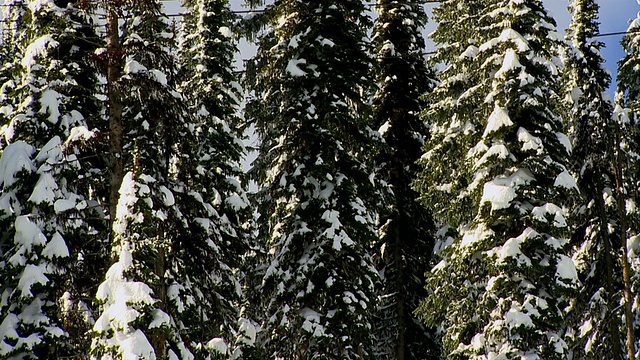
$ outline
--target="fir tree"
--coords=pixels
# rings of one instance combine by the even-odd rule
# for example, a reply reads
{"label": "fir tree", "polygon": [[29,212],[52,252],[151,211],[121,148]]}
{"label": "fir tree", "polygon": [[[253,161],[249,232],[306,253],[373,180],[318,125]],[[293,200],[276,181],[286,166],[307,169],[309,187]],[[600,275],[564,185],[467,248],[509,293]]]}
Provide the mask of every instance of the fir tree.
{"label": "fir tree", "polygon": [[640,37],[637,32],[640,27],[640,14],[632,21],[622,41],[626,56],[618,62],[618,88],[616,98],[617,107],[613,114],[617,121],[615,162],[614,166],[616,170],[616,191],[618,203],[618,213],[620,217],[620,230],[622,241],[622,260],[623,280],[625,284],[625,324],[627,331],[627,354],[628,358],[640,357],[634,337],[640,327],[640,313],[637,306],[640,283],[640,245],[637,240],[640,229],[640,216],[636,206],[640,200],[638,189],[640,182],[638,178],[640,139],[638,128],[638,114],[640,110],[640,78],[638,74],[638,64],[640,64]]}
{"label": "fir tree", "polygon": [[429,131],[418,115],[425,105],[419,98],[432,89],[435,75],[424,59],[425,46],[421,31],[427,20],[422,1],[406,3],[384,0],[378,3],[379,16],[375,23],[373,39],[377,60],[375,76],[379,87],[374,99],[375,122],[387,146],[383,148],[378,160],[382,179],[390,185],[393,192],[381,221],[380,262],[379,267],[382,277],[382,287],[378,292],[380,300],[376,323],[376,359],[435,358],[437,349],[433,335],[413,314],[419,303],[427,295],[423,276],[429,269],[430,256],[434,245],[434,224],[431,214],[418,200],[419,194],[410,187],[418,172],[417,162]]}
{"label": "fir tree", "polygon": [[[568,243],[567,210],[563,201],[576,192],[575,180],[567,171],[567,158],[570,145],[554,102],[558,71],[554,51],[559,45],[549,37],[555,23],[538,0],[515,1],[497,0],[485,2],[483,8],[472,2],[446,1],[436,16],[454,16],[443,12],[456,8],[465,11],[459,23],[439,30],[433,38],[445,42],[439,56],[451,64],[434,96],[432,138],[427,144],[421,188],[438,194],[424,196],[433,209],[445,209],[445,219],[457,227],[462,234],[442,252],[442,259],[428,276],[428,286],[432,291],[419,310],[430,325],[441,327],[447,357],[477,359],[501,356],[505,358],[566,359],[568,348],[563,338],[563,312],[572,288],[579,286],[573,260],[565,255]],[[454,109],[453,116],[442,117],[446,108]],[[457,215],[470,210],[473,218]],[[451,163],[443,162],[443,157],[454,157]],[[443,168],[454,165],[448,176]],[[452,197],[456,200],[451,204],[442,201]],[[428,175],[432,168],[436,169],[436,176]],[[453,154],[444,153],[451,145]]]}
{"label": "fir tree", "polygon": [[377,194],[369,156],[373,153],[374,134],[369,127],[370,118],[363,98],[370,86],[368,75],[370,59],[366,56],[364,38],[369,20],[363,15],[364,7],[361,1],[301,1],[283,0],[269,6],[264,19],[268,27],[259,44],[256,77],[251,84],[255,94],[249,113],[261,138],[260,152],[254,168],[254,178],[259,185],[259,237],[270,250],[270,258],[260,290],[264,319],[261,336],[268,358],[281,357],[289,359],[342,359],[371,358],[371,315],[375,308],[374,283],[377,277],[368,250],[375,238],[375,205]]}
{"label": "fir tree", "polygon": [[578,273],[584,284],[572,307],[572,322],[577,335],[573,353],[580,358],[604,358],[621,359],[623,354],[620,327],[620,314],[615,310],[622,300],[623,283],[619,263],[619,227],[620,223],[616,205],[615,194],[616,184],[614,167],[616,136],[616,126],[613,115],[613,105],[604,93],[610,83],[610,76],[602,65],[604,61],[598,52],[604,44],[590,39],[599,33],[597,18],[599,7],[594,0],[575,0],[570,7],[573,17],[568,33],[570,43],[566,53],[565,74],[568,97],[571,108],[569,121],[573,129],[572,171],[577,175],[582,197],[574,215],[579,222],[573,237],[577,243],[577,250],[573,257],[576,261]]}
{"label": "fir tree", "polygon": [[[194,130],[189,140],[185,139],[180,144],[181,164],[179,178],[191,191],[185,195],[186,204],[193,203],[200,206],[185,206],[183,211],[186,218],[209,219],[206,223],[192,224],[191,239],[200,232],[200,237],[211,241],[189,242],[197,247],[185,250],[192,255],[190,264],[185,264],[191,273],[211,273],[213,282],[202,279],[192,279],[193,284],[202,282],[200,290],[205,297],[196,303],[198,307],[192,309],[193,315],[205,314],[209,320],[206,333],[222,337],[230,344],[246,319],[240,319],[239,304],[241,300],[240,285],[242,274],[237,272],[242,266],[241,260],[248,249],[248,232],[241,223],[252,215],[247,198],[239,181],[242,171],[239,164],[245,153],[240,137],[240,119],[237,114],[241,90],[233,70],[233,55],[237,51],[231,28],[236,20],[235,15],[230,12],[228,0],[197,0],[184,3],[187,10],[184,20],[179,54],[181,66],[180,80],[182,92],[186,98]],[[194,331],[199,328],[192,325]]]}
{"label": "fir tree", "polygon": [[89,327],[90,313],[84,301],[88,285],[81,272],[85,267],[84,257],[88,248],[82,248],[96,231],[88,220],[90,195],[86,182],[80,181],[84,143],[95,135],[86,119],[96,116],[99,107],[94,96],[98,79],[87,68],[87,56],[93,52],[95,36],[87,21],[86,15],[69,1],[42,1],[29,3],[9,2],[7,16],[14,25],[5,33],[5,44],[12,55],[3,66],[1,105],[3,115],[0,168],[1,173],[0,208],[3,239],[0,249],[1,308],[0,356],[13,359],[36,358],[55,358],[86,353],[87,343],[83,332]]}

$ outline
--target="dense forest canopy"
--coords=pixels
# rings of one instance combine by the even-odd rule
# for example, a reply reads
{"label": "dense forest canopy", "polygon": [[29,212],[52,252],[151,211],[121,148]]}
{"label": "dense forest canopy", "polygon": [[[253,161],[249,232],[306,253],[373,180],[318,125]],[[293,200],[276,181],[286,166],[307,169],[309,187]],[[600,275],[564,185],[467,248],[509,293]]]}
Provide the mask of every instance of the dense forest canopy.
{"label": "dense forest canopy", "polygon": [[[160,0],[4,0],[0,5],[0,353],[1,359],[545,359],[634,359],[640,356],[640,193],[639,130],[640,102],[640,15],[632,20],[621,42],[624,52],[613,80],[603,61],[598,0],[567,0],[571,23],[561,30],[541,0],[382,0],[304,0],[246,1],[247,11],[232,10],[229,0],[183,0],[178,17],[168,13]],[[240,40],[251,43],[256,52],[238,69],[235,63]],[[427,42],[422,34],[428,21],[435,27]]]}

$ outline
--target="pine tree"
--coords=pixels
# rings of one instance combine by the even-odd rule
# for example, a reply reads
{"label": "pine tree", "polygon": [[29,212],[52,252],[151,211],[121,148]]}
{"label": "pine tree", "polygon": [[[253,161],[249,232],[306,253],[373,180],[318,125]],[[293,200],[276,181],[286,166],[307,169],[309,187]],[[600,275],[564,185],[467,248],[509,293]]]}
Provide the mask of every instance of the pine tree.
{"label": "pine tree", "polygon": [[306,359],[350,359],[371,358],[371,315],[375,308],[374,283],[377,277],[368,251],[375,238],[375,211],[377,191],[369,157],[373,152],[375,135],[369,127],[370,117],[362,94],[366,94],[370,86],[368,75],[370,61],[365,52],[365,30],[369,23],[361,1],[301,1],[283,0],[269,6],[264,19],[268,27],[259,44],[256,74],[251,90],[256,93],[248,111],[261,139],[260,152],[253,171],[258,184],[259,238],[271,252],[260,290],[264,318],[261,335],[267,358]]}
{"label": "pine tree", "polygon": [[432,333],[412,314],[426,294],[424,275],[429,269],[429,264],[434,244],[434,224],[431,214],[418,200],[419,194],[410,187],[418,172],[417,162],[429,131],[418,115],[425,106],[419,99],[433,88],[435,73],[423,60],[425,46],[421,31],[427,20],[422,1],[411,3],[400,3],[393,1],[383,0],[378,3],[379,16],[375,24],[373,38],[377,60],[375,74],[379,87],[374,99],[375,123],[387,146],[382,151],[378,159],[380,166],[379,172],[382,179],[392,187],[393,193],[381,223],[380,259],[379,270],[382,274],[382,287],[378,292],[380,300],[379,311],[375,325],[377,359],[433,358],[437,357],[437,347]]}
{"label": "pine tree", "polygon": [[614,121],[613,104],[604,93],[610,84],[610,76],[602,65],[604,61],[598,52],[604,44],[590,39],[599,33],[598,15],[599,7],[594,0],[576,0],[571,5],[573,17],[567,36],[571,42],[566,52],[565,69],[566,86],[571,108],[569,121],[573,129],[572,171],[577,175],[582,197],[575,215],[579,222],[573,237],[577,243],[577,250],[573,257],[576,261],[578,273],[584,284],[572,307],[573,325],[577,334],[573,354],[581,358],[603,358],[622,359],[623,347],[621,340],[620,314],[614,310],[621,303],[624,286],[618,260],[621,256],[619,241],[613,241],[620,238],[620,221],[617,213],[616,184],[614,164],[617,125]]}
{"label": "pine tree", "polygon": [[56,358],[86,353],[87,345],[83,330],[88,328],[90,320],[86,303],[87,280],[81,272],[88,265],[84,260],[87,248],[80,249],[97,230],[88,222],[90,194],[82,175],[85,143],[96,134],[86,120],[95,116],[99,108],[95,96],[97,78],[88,70],[87,59],[94,49],[95,34],[88,23],[86,15],[69,1],[44,1],[40,2],[8,2],[5,15],[12,25],[6,29],[3,46],[11,50],[2,68],[3,78],[1,101],[2,114],[0,170],[2,174],[0,196],[0,221],[3,237],[0,247],[0,286],[1,295],[0,357],[14,359],[37,358]]}
{"label": "pine tree", "polygon": [[445,1],[434,15],[448,19],[460,13],[447,13],[454,8],[463,12],[460,20],[445,28],[441,23],[433,39],[444,44],[438,56],[450,66],[443,73],[442,83],[434,91],[434,104],[429,116],[433,137],[427,144],[422,162],[425,167],[420,184],[428,205],[434,209],[445,209],[443,219],[457,227],[461,235],[441,253],[443,258],[428,275],[428,287],[432,292],[421,305],[420,312],[431,326],[440,326],[447,357],[477,359],[499,357],[509,358],[552,359],[566,358],[568,349],[563,337],[563,311],[578,281],[572,259],[566,256],[568,241],[567,209],[564,202],[577,191],[575,180],[567,171],[567,158],[570,147],[555,105],[557,97],[554,90],[558,75],[558,62],[553,51],[559,47],[550,37],[554,24],[539,0],[516,1],[496,0],[482,3],[453,1]]}
{"label": "pine tree", "polygon": [[[119,187],[117,206],[109,205],[110,209],[116,209],[112,224],[111,248],[116,260],[109,269],[96,294],[101,306],[101,313],[95,324],[92,351],[95,356],[138,356],[150,359],[168,357],[190,358],[196,350],[189,346],[188,336],[183,336],[179,314],[183,305],[177,294],[185,284],[181,281],[186,274],[181,273],[184,255],[176,244],[184,241],[186,222],[175,194],[180,184],[176,180],[179,164],[177,153],[178,139],[188,138],[189,127],[181,95],[175,89],[176,66],[171,52],[175,47],[175,37],[169,24],[160,12],[160,3],[156,1],[113,4],[119,8],[109,8],[111,22],[119,23],[112,13],[121,14],[124,20],[120,27],[109,27],[119,38],[110,42],[118,46],[107,55],[117,59],[109,65],[120,69],[109,68],[107,87],[112,86],[120,93],[129,96],[115,99],[112,103],[122,108],[121,132],[110,127],[112,151],[123,154],[119,160],[124,174]],[[112,164],[110,172],[119,170]],[[112,90],[107,96],[118,96]]]}
{"label": "pine tree", "polygon": [[[222,337],[230,344],[246,319],[240,319],[239,304],[241,300],[240,285],[242,274],[237,272],[242,266],[241,260],[248,249],[248,232],[241,223],[252,215],[245,192],[239,181],[242,175],[240,164],[245,152],[240,136],[240,119],[237,114],[241,90],[233,70],[233,55],[237,51],[231,28],[236,19],[230,10],[228,0],[197,0],[184,3],[187,10],[184,18],[180,48],[181,90],[187,100],[189,112],[194,115],[192,120],[194,131],[191,136],[192,141],[183,140],[181,146],[181,168],[179,178],[191,192],[185,195],[185,204],[194,203],[184,207],[183,213],[187,219],[210,219],[204,224],[190,226],[194,231],[192,238],[200,232],[203,239],[210,239],[211,243],[203,240],[199,245],[205,249],[187,249],[193,257],[190,263],[184,265],[193,273],[213,273],[216,282],[206,281],[199,286],[204,298],[196,303],[198,307],[191,310],[194,316],[204,313],[209,320],[207,333]],[[205,279],[190,281],[197,284]],[[194,331],[198,328],[191,326]]]}
{"label": "pine tree", "polygon": [[637,306],[638,302],[638,290],[640,286],[640,244],[638,243],[640,227],[640,216],[636,206],[640,200],[638,189],[640,182],[637,176],[640,162],[638,158],[640,139],[638,128],[638,113],[640,109],[640,84],[637,67],[640,62],[640,38],[637,33],[640,26],[640,14],[632,21],[622,41],[626,56],[618,62],[618,85],[614,115],[617,121],[615,165],[616,169],[616,182],[618,206],[618,213],[620,217],[620,230],[622,241],[622,257],[623,280],[625,284],[625,324],[627,331],[627,355],[630,359],[640,357],[640,350],[636,349],[637,345],[634,338],[640,328],[640,313]]}

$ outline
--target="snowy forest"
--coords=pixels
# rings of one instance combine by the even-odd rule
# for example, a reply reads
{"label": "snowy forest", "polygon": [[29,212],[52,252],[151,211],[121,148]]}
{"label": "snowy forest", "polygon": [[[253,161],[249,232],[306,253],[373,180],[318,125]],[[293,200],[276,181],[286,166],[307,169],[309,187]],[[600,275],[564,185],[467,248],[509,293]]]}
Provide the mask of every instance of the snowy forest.
{"label": "snowy forest", "polygon": [[[607,95],[612,79],[600,53],[598,0],[565,0],[572,18],[569,29],[559,29],[541,0],[442,0],[425,11],[428,0],[246,0],[247,11],[232,10],[228,0],[183,0],[180,17],[167,14],[160,0],[3,0],[0,9],[0,359],[183,359],[244,359],[517,360],[590,359],[634,360],[640,357],[640,17],[631,20],[621,42],[626,54],[618,63],[615,97]],[[256,45],[255,55],[238,69],[234,61],[240,40]],[[436,25],[428,49],[422,32],[427,21]]]}

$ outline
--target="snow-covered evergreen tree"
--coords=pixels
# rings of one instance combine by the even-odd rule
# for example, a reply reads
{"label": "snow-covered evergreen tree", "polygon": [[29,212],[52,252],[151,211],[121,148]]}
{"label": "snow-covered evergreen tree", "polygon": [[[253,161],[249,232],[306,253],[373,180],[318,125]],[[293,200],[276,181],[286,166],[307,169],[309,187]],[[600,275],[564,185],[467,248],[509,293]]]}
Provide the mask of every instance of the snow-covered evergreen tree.
{"label": "snow-covered evergreen tree", "polygon": [[441,328],[446,355],[452,358],[486,359],[495,358],[561,359],[567,356],[568,348],[563,338],[563,311],[568,301],[567,295],[579,284],[574,264],[566,254],[568,243],[567,209],[564,203],[576,190],[576,182],[567,169],[570,145],[556,107],[557,95],[553,90],[558,79],[557,43],[552,36],[554,23],[539,0],[494,0],[485,2],[445,1],[434,15],[445,20],[433,36],[442,46],[437,57],[447,63],[441,83],[434,92],[434,103],[430,115],[432,139],[428,142],[422,160],[425,167],[420,184],[429,206],[444,215],[442,219],[457,227],[461,235],[441,252],[442,259],[428,275],[428,288],[432,291],[419,310],[429,324]]}
{"label": "snow-covered evergreen tree", "polygon": [[4,45],[11,49],[3,60],[0,105],[2,115],[0,173],[0,226],[3,235],[0,250],[0,357],[10,359],[73,357],[87,352],[86,332],[90,321],[89,310],[84,302],[88,289],[84,246],[96,231],[87,220],[91,211],[88,207],[90,194],[82,175],[83,144],[95,135],[86,120],[96,116],[99,107],[94,96],[97,80],[87,65],[87,59],[95,47],[95,34],[88,23],[86,15],[70,1],[7,2],[6,18],[11,19],[12,26],[5,30]]}
{"label": "snow-covered evergreen tree", "polygon": [[237,114],[241,90],[232,68],[236,47],[231,28],[236,19],[231,11],[227,0],[199,0],[185,2],[186,12],[183,25],[179,56],[181,67],[181,90],[186,99],[192,117],[193,131],[188,139],[183,139],[180,146],[181,162],[178,179],[191,191],[178,195],[177,201],[195,204],[184,207],[183,213],[187,219],[197,219],[190,227],[192,238],[199,238],[203,241],[187,243],[194,247],[184,249],[193,256],[185,268],[192,274],[212,274],[210,279],[194,277],[189,281],[198,285],[202,295],[192,294],[196,298],[202,297],[192,305],[192,316],[197,318],[206,313],[208,323],[186,318],[185,322],[206,324],[204,330],[193,324],[188,327],[200,337],[202,331],[212,337],[221,335],[230,345],[234,340],[234,335],[246,320],[240,319],[239,304],[241,300],[240,285],[242,274],[238,272],[242,265],[241,261],[248,248],[248,233],[241,223],[252,215],[247,198],[239,181],[242,171],[239,164],[245,153],[240,137],[240,119]]}
{"label": "snow-covered evergreen tree", "polygon": [[[101,313],[95,324],[92,351],[95,356],[140,356],[148,359],[169,357],[190,358],[195,351],[182,335],[182,324],[176,319],[183,305],[175,295],[182,287],[189,286],[181,281],[184,276],[181,259],[185,257],[179,246],[184,240],[187,222],[176,199],[177,175],[180,164],[178,157],[178,141],[189,137],[189,125],[181,95],[175,89],[176,66],[171,51],[175,50],[175,38],[168,20],[160,14],[161,4],[157,1],[112,4],[125,20],[119,30],[121,53],[110,52],[106,56],[122,56],[123,64],[115,84],[126,97],[120,100],[122,104],[122,162],[125,173],[121,184],[112,231],[111,247],[117,260],[109,269],[97,292],[97,298],[101,305]],[[110,132],[110,137],[119,136],[114,132]]]}
{"label": "snow-covered evergreen tree", "polygon": [[268,27],[261,39],[256,62],[258,66],[251,90],[256,92],[249,113],[261,138],[260,152],[254,168],[254,177],[259,185],[259,237],[270,250],[270,258],[260,290],[264,318],[261,336],[267,358],[306,359],[350,359],[371,358],[371,319],[375,306],[374,282],[378,278],[368,251],[375,238],[375,204],[378,198],[371,156],[376,135],[369,127],[371,118],[363,97],[371,87],[368,73],[371,61],[366,55],[364,39],[369,22],[362,1],[344,0],[299,1],[285,0],[269,5],[264,18]]}
{"label": "snow-covered evergreen tree", "polygon": [[623,283],[620,262],[620,227],[615,190],[616,183],[614,166],[617,126],[614,119],[612,103],[605,92],[610,83],[610,77],[603,65],[604,61],[599,52],[603,44],[596,40],[591,40],[599,31],[598,16],[599,6],[594,0],[576,0],[571,3],[572,20],[568,33],[568,44],[564,69],[568,102],[571,108],[568,121],[572,126],[573,147],[572,160],[572,170],[577,177],[582,196],[574,215],[578,223],[573,237],[577,252],[572,256],[576,262],[578,273],[583,282],[580,293],[572,307],[570,319],[576,339],[572,347],[574,356],[581,358],[601,358],[622,359],[624,332],[621,327]]}
{"label": "snow-covered evergreen tree", "polygon": [[[633,335],[637,334],[640,327],[640,299],[638,293],[640,286],[640,213],[637,208],[640,197],[639,188],[640,180],[638,176],[640,167],[640,132],[638,128],[638,122],[640,118],[640,77],[638,72],[640,61],[640,13],[632,21],[622,41],[626,56],[618,62],[618,88],[616,98],[616,107],[614,114],[618,124],[616,143],[617,154],[616,163],[618,170],[616,183],[620,220],[621,236],[626,239],[626,247],[622,246],[623,254],[623,280],[629,283],[625,301],[626,310],[632,319],[628,322],[625,318],[625,324],[633,323],[631,327],[627,329],[627,333]],[[636,351],[635,358],[640,357],[640,347],[632,337],[627,334],[627,352]],[[624,260],[628,256],[629,261],[628,268]]]}
{"label": "snow-covered evergreen tree", "polygon": [[[178,84],[178,66],[173,53],[177,46],[171,25],[161,13],[160,1],[121,4],[116,12],[125,19],[119,30],[123,64],[115,81],[121,94],[129,95],[122,98],[122,144],[124,176],[120,188],[113,228],[113,252],[117,259],[108,271],[97,293],[102,312],[94,328],[93,355],[135,356],[151,359],[168,357],[185,359],[226,357],[235,328],[239,328],[236,306],[240,295],[240,286],[236,271],[246,245],[241,219],[249,204],[237,177],[239,173],[238,161],[244,149],[229,125],[233,125],[236,98],[222,86],[229,78],[233,45],[227,42],[221,46],[211,33],[190,34],[208,18],[214,21],[207,24],[224,41],[226,33],[219,33],[219,27],[230,20],[225,2],[200,2],[195,6],[189,6],[180,56],[183,66],[182,83]],[[203,43],[202,39],[212,40],[210,44]],[[176,90],[181,87],[185,96]]]}
{"label": "snow-covered evergreen tree", "polygon": [[411,359],[435,357],[438,351],[434,336],[413,314],[419,303],[427,295],[423,275],[430,269],[429,265],[434,244],[434,223],[430,213],[418,200],[419,194],[410,187],[419,170],[416,162],[422,153],[422,147],[428,135],[427,127],[419,116],[425,105],[419,99],[433,88],[435,73],[424,61],[425,46],[421,31],[427,21],[423,0],[410,3],[382,0],[378,4],[379,16],[376,20],[373,37],[377,61],[375,72],[378,87],[374,100],[375,124],[386,143],[379,156],[379,176],[391,186],[393,193],[381,220],[381,240],[378,244],[379,269],[382,279],[382,286],[378,289],[379,302],[375,325],[376,359]]}

